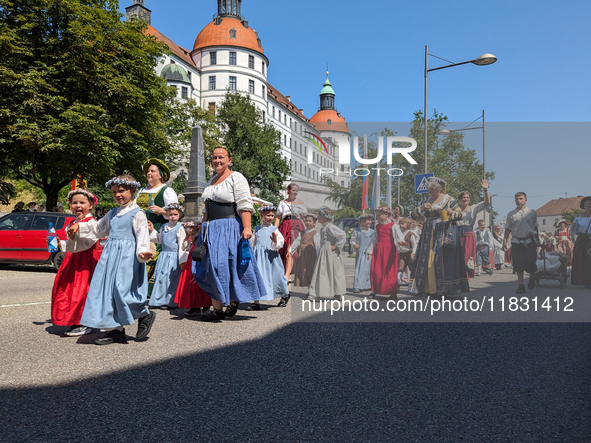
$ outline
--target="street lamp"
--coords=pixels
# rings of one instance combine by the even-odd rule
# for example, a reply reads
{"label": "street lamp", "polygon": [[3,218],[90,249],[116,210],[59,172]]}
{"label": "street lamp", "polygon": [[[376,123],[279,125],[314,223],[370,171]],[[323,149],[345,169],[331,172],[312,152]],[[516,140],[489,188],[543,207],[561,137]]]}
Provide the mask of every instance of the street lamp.
{"label": "street lamp", "polygon": [[428,72],[434,71],[471,63],[478,66],[486,66],[494,63],[498,60],[493,54],[487,53],[484,54],[475,59],[458,63],[449,62],[450,64],[435,68],[428,69],[428,56],[430,55],[437,58],[441,58],[428,53],[428,47],[426,44],[425,49],[425,67],[424,74],[425,78],[424,91],[424,137],[425,173],[429,172],[428,171],[427,146],[428,146],[428,122],[427,113],[428,105],[427,107],[428,99]]}

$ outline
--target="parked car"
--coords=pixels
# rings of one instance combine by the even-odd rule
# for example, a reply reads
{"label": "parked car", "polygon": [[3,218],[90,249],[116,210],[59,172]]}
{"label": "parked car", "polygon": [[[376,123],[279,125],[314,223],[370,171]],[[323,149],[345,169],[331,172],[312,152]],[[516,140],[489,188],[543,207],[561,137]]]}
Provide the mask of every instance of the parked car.
{"label": "parked car", "polygon": [[[47,243],[47,232],[51,221],[60,240],[66,240],[65,227],[77,217],[71,214],[44,212],[18,212],[6,215],[0,219],[0,263],[52,264],[57,270],[65,257],[64,250],[53,253],[48,252]],[[99,240],[99,248],[101,251],[106,240]]]}

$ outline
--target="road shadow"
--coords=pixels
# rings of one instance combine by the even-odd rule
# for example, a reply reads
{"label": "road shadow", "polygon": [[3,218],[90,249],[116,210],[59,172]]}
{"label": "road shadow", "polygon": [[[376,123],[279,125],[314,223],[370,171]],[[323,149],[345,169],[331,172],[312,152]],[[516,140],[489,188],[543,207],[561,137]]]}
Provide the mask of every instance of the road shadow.
{"label": "road shadow", "polygon": [[[130,441],[155,442],[344,441],[375,442],[383,441],[552,442],[591,441],[590,379],[591,325],[582,324],[338,323],[293,323],[259,339],[148,364],[133,360],[133,368],[63,385],[0,390],[0,440],[8,442],[119,442]],[[91,340],[91,334],[78,340]]]}

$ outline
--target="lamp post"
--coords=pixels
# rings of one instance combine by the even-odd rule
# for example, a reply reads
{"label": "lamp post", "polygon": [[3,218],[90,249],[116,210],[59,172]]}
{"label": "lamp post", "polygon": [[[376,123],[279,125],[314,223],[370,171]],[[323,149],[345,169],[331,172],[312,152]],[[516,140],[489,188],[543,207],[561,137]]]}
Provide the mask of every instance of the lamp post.
{"label": "lamp post", "polygon": [[426,44],[425,49],[425,64],[424,75],[425,79],[424,84],[424,137],[425,173],[428,173],[428,157],[427,159],[428,151],[427,147],[428,145],[428,119],[427,115],[428,103],[428,72],[434,71],[471,63],[478,66],[486,66],[494,63],[498,60],[493,54],[487,53],[484,54],[475,59],[457,63],[449,62],[450,64],[439,67],[428,69],[428,59],[429,55],[438,58],[438,57],[428,53],[428,47]]}

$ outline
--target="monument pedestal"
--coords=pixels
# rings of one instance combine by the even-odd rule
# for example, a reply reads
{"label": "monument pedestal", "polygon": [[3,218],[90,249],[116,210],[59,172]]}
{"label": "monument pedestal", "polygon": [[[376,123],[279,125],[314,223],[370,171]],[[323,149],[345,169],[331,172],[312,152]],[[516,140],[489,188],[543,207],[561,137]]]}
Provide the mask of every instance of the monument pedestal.
{"label": "monument pedestal", "polygon": [[207,184],[205,173],[204,148],[202,128],[198,125],[193,128],[192,133],[190,157],[188,172],[188,179],[186,188],[183,194],[185,197],[185,216],[182,221],[201,221],[204,204],[200,198]]}

